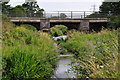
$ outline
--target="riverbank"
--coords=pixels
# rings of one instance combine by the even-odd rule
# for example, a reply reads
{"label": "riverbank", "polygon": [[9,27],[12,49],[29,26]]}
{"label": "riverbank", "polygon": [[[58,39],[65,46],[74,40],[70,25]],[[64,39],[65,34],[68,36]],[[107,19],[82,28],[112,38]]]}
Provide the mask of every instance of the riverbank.
{"label": "riverbank", "polygon": [[75,60],[74,60],[73,64],[77,64],[74,66],[72,66],[72,69],[76,71],[77,77],[78,78],[115,78],[120,76],[119,74],[118,67],[119,67],[118,62],[118,31],[120,30],[112,30],[114,31],[106,30],[101,30],[101,32],[97,33],[95,33],[85,34],[78,31],[70,32],[68,32],[68,36],[69,36],[67,41],[60,44],[62,47],[63,48],[67,50],[65,51],[72,53],[74,57]]}

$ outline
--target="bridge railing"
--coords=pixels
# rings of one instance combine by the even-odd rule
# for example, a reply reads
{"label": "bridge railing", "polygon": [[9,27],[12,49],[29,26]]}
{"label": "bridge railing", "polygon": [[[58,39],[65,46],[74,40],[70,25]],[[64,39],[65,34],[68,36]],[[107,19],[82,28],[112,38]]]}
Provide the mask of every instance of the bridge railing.
{"label": "bridge railing", "polygon": [[94,12],[92,11],[47,11],[49,12],[44,12],[44,17],[49,18],[72,18],[70,19],[79,18],[84,18],[88,16]]}
{"label": "bridge railing", "polygon": [[105,18],[111,14],[109,13],[105,13],[107,12],[102,13],[104,12],[100,13],[99,11],[45,11],[42,13],[38,13],[26,12],[22,12],[18,11],[17,13],[17,11],[13,12],[15,11],[10,11],[8,15],[10,17],[33,17],[48,18],[58,18],[56,19],[60,18],[58,19],[64,18],[62,19],[66,18],[69,19],[67,18],[71,19],[84,18]]}

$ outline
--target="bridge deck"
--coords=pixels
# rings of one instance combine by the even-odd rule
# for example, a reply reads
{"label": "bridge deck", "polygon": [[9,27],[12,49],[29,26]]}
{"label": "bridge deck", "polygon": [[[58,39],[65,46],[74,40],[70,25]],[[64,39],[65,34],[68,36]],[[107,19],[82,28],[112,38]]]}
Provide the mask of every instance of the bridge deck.
{"label": "bridge deck", "polygon": [[10,17],[10,20],[13,22],[41,22],[41,20],[50,20],[48,21],[56,23],[61,22],[65,22],[78,23],[82,21],[83,20],[89,20],[89,22],[94,22],[92,23],[99,22],[108,22],[111,21],[107,18],[88,18],[80,19],[82,18],[76,19],[72,19],[68,18],[62,19],[55,18],[57,19],[52,18],[48,19],[42,18],[35,18],[37,17],[33,18],[35,17],[30,18],[26,17]]}

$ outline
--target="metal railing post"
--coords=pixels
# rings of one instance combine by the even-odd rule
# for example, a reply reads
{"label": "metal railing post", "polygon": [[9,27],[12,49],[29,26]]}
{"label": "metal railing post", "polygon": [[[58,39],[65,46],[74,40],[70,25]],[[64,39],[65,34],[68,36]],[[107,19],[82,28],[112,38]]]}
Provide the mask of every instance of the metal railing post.
{"label": "metal railing post", "polygon": [[18,17],[16,13],[16,10],[15,13],[15,17]]}
{"label": "metal railing post", "polygon": [[46,13],[45,10],[43,16],[44,14],[44,18],[46,18]]}
{"label": "metal railing post", "polygon": [[85,17],[85,10],[84,12],[84,19]]}
{"label": "metal railing post", "polygon": [[59,18],[60,18],[59,14],[60,15],[58,10],[58,19]]}
{"label": "metal railing post", "polygon": [[81,18],[82,20],[82,16],[81,14]]}
{"label": "metal railing post", "polygon": [[72,18],[72,10],[71,12],[71,20]]}

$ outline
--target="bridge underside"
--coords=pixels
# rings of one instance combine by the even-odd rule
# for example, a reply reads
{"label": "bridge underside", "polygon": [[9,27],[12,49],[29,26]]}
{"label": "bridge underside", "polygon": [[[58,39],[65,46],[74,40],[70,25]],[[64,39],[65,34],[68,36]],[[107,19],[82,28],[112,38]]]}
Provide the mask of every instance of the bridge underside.
{"label": "bridge underside", "polygon": [[[74,29],[78,30],[80,26],[80,22],[51,22],[50,25],[50,27],[53,27],[55,25],[63,25],[67,26],[69,30]],[[89,23],[89,30],[92,31],[92,30],[97,31],[97,32],[101,30],[103,26],[104,27],[107,28],[107,26],[108,22],[92,22],[94,23]],[[38,29],[36,30],[40,30],[42,28],[40,26],[42,25],[38,22],[33,22],[35,23],[31,22],[12,22],[15,23],[17,25],[26,24],[28,24],[32,25]]]}
{"label": "bridge underside", "polygon": [[17,25],[24,24],[29,24],[34,26],[39,30],[43,29],[44,28],[50,28],[54,26],[55,25],[66,25],[70,31],[71,29],[82,30],[86,30],[84,29],[89,30],[100,31],[102,27],[103,25],[103,27],[107,27],[107,22],[108,24],[109,20],[108,18],[91,18],[77,19],[48,19],[34,18],[22,18],[18,17],[16,18],[12,17],[14,18],[10,18],[11,21]]}

